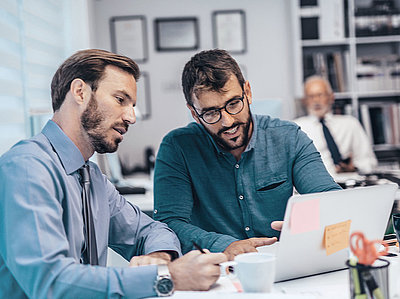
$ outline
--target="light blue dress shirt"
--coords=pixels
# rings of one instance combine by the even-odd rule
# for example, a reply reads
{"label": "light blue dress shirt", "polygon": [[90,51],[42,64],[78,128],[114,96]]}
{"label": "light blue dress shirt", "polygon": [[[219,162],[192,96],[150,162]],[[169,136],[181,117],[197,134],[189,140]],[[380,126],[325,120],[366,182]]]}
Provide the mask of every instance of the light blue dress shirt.
{"label": "light blue dress shirt", "polygon": [[328,173],[313,143],[297,125],[291,122],[258,115],[253,116],[253,135],[239,162],[228,152],[221,150],[202,126],[196,123],[192,123],[185,127],[172,131],[164,137],[158,153],[155,165],[154,190],[155,202],[154,218],[168,224],[177,234],[181,242],[183,253],[193,249],[192,240],[214,252],[223,251],[231,242],[252,237],[265,237],[279,236],[279,232],[273,230],[270,226],[271,221],[283,220],[287,202],[295,187],[299,193],[309,193],[341,189]]}
{"label": "light blue dress shirt", "polygon": [[107,257],[107,245],[129,260],[133,255],[140,255],[162,250],[171,250],[180,253],[179,242],[175,235],[165,224],[154,221],[121,196],[93,162],[89,162],[91,179],[91,198],[100,266],[80,265],[81,250],[84,238],[83,229],[81,194],[82,189],[77,171],[85,162],[81,153],[74,144],[53,121],[48,121],[41,134],[17,144],[0,158],[0,298],[130,298],[140,298],[156,295],[153,288],[156,277],[156,266],[145,266],[133,268],[105,268]]}

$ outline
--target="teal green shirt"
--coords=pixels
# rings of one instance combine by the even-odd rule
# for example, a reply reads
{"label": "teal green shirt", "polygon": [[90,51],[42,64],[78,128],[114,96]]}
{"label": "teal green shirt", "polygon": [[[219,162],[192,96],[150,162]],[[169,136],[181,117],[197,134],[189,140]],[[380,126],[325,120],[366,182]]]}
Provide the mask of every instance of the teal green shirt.
{"label": "teal green shirt", "polygon": [[154,188],[155,205],[154,218],[168,224],[175,232],[180,240],[183,252],[193,249],[192,240],[213,252],[223,251],[231,242],[251,237],[265,237],[279,236],[279,232],[273,230],[270,226],[271,221],[283,220],[287,201],[293,193],[293,186],[300,193],[312,193],[340,189],[326,170],[318,152],[313,143],[297,125],[291,122],[258,115],[253,115],[253,135],[239,162],[228,152],[222,151],[202,126],[196,123],[191,123],[185,127],[174,130],[165,136],[160,146],[155,165]]}

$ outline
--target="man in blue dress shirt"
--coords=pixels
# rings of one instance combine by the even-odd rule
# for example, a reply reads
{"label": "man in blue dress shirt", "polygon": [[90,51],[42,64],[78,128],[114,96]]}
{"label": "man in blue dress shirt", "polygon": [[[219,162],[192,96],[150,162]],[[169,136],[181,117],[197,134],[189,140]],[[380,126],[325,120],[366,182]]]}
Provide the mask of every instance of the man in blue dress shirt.
{"label": "man in blue dress shirt", "polygon": [[252,94],[249,82],[245,80],[237,63],[226,51],[217,49],[198,53],[186,64],[182,76],[182,85],[188,108],[196,122],[172,131],[165,136],[160,146],[155,165],[154,195],[155,199],[154,218],[168,224],[175,232],[180,240],[183,253],[192,250],[192,240],[213,252],[225,252],[231,259],[239,253],[256,251],[256,247],[274,243],[279,235],[278,229],[284,216],[287,201],[292,194],[294,186],[300,194],[341,189],[327,172],[321,159],[311,140],[294,123],[259,115],[252,115],[250,109]]}
{"label": "man in blue dress shirt", "polygon": [[[100,153],[115,152],[130,124],[135,122],[134,107],[136,103],[136,82],[139,77],[139,67],[129,58],[100,50],[83,50],[73,55],[61,65],[54,76],[51,87],[54,116],[46,125],[40,134],[30,139],[19,142],[0,158],[0,298],[112,298],[116,297],[137,298],[160,295],[169,295],[173,292],[172,284],[179,290],[207,290],[219,277],[219,263],[227,260],[224,254],[202,254],[198,251],[193,251],[180,258],[180,244],[174,233],[164,224],[153,220],[121,196],[93,162],[87,160],[96,152]],[[90,200],[94,230],[97,261],[91,265],[81,263],[83,250],[87,244],[83,233],[88,229],[84,224],[82,213],[82,188],[78,172],[85,163],[90,167]],[[131,262],[131,268],[106,268],[108,246]]]}

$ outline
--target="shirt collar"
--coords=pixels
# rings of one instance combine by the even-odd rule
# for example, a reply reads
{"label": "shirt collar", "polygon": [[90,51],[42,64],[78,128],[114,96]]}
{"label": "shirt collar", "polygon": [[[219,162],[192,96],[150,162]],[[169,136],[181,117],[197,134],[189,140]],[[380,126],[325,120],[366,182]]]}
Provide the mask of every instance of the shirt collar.
{"label": "shirt collar", "polygon": [[85,164],[84,159],[80,151],[72,141],[62,130],[56,123],[51,120],[49,120],[43,129],[41,134],[44,134],[51,144],[54,150],[57,154],[67,174],[71,174],[77,170]]}
{"label": "shirt collar", "polygon": [[[309,118],[310,119],[316,123],[320,122],[320,118],[312,114],[308,115]],[[332,119],[333,115],[332,112],[328,112],[323,116],[325,117],[323,117],[325,121],[328,120]]]}
{"label": "shirt collar", "polygon": [[325,114],[324,118],[325,120],[329,120],[333,118],[333,116],[332,112],[329,112]]}
{"label": "shirt collar", "polygon": [[256,143],[257,135],[257,126],[256,115],[252,116],[252,122],[253,126],[252,135],[250,138],[250,140],[244,152],[250,151],[251,149],[255,147]]}

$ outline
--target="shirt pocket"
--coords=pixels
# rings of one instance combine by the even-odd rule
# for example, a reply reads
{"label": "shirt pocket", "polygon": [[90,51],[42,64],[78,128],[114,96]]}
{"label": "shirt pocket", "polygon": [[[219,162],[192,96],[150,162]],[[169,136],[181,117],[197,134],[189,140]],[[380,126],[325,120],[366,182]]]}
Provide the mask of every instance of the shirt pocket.
{"label": "shirt pocket", "polygon": [[274,182],[257,190],[258,191],[265,191],[272,190],[277,188],[286,182],[286,180],[281,180],[283,181],[275,182]]}
{"label": "shirt pocket", "polygon": [[256,185],[256,189],[257,199],[263,202],[264,205],[268,205],[270,209],[271,208],[277,208],[278,205],[280,209],[285,207],[286,200],[292,195],[293,189],[292,184],[290,180],[285,174],[281,176],[268,179],[270,180],[265,180]]}
{"label": "shirt pocket", "polygon": [[286,184],[287,186],[288,178],[286,174],[281,174],[281,175],[273,177],[267,177],[263,179],[257,181],[256,185],[256,189],[257,193],[262,192],[260,193],[266,192],[270,192],[277,191],[283,188],[284,188]]}

